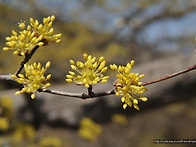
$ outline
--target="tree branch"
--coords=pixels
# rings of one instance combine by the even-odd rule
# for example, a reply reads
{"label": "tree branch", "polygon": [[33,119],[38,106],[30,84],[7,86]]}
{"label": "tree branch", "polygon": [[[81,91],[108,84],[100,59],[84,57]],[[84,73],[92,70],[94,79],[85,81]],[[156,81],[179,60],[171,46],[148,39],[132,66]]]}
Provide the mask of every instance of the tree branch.
{"label": "tree branch", "polygon": [[172,74],[158,79],[152,81],[146,82],[141,84],[141,86],[144,86],[156,83],[164,80],[169,79],[174,77],[185,73],[196,69],[196,64],[190,67],[188,67],[188,68],[178,72]]}
{"label": "tree branch", "polygon": [[10,77],[12,75],[10,74],[7,75],[0,75],[0,82],[1,80],[5,80],[10,81],[8,80],[12,81],[16,81]]}
{"label": "tree branch", "polygon": [[115,94],[115,91],[113,90],[107,91],[105,92],[95,93],[92,95],[84,93],[72,93],[59,91],[46,89],[40,89],[39,92],[43,92],[53,94],[55,95],[66,96],[80,98],[85,99],[104,96]]}
{"label": "tree branch", "polygon": [[25,64],[30,60],[32,56],[39,47],[39,45],[36,45],[29,54],[28,51],[25,55],[25,57],[23,61],[22,61],[20,66],[16,72],[15,73],[16,76],[21,72],[24,67],[24,63]]}
{"label": "tree branch", "polygon": [[[115,94],[115,90],[110,90],[105,92],[95,93],[92,91],[92,87],[91,85],[88,89],[88,94],[84,93],[74,93],[59,91],[47,89],[39,89],[38,92],[43,92],[56,95],[65,96],[80,98],[85,99],[97,97],[106,96]],[[178,72],[172,74],[158,79],[146,82],[141,84],[141,86],[145,86],[159,82],[165,80],[169,79],[174,77],[185,73],[196,69],[196,63],[195,65],[188,67],[188,68]],[[16,82],[16,80],[11,78],[10,75],[0,75],[0,82],[1,80],[5,80],[9,81],[8,80]]]}

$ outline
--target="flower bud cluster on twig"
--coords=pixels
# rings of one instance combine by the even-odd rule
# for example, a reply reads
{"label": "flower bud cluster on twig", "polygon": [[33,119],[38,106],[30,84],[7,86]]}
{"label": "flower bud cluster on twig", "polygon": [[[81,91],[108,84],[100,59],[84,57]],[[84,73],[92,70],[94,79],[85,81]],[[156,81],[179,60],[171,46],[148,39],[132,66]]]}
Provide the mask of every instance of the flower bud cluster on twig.
{"label": "flower bud cluster on twig", "polygon": [[[123,109],[127,109],[127,106],[132,107],[132,106],[139,111],[138,100],[147,101],[147,98],[140,95],[144,93],[147,89],[144,86],[158,82],[167,79],[171,78],[176,76],[190,71],[196,69],[196,64],[184,70],[162,78],[144,83],[140,82],[139,79],[144,78],[144,74],[140,75],[136,73],[131,72],[132,67],[135,65],[133,60],[125,66],[118,66],[114,64],[110,65],[110,68],[116,72],[117,79],[114,83],[114,89],[105,92],[97,93],[92,92],[92,85],[100,83],[104,83],[108,81],[109,76],[102,75],[108,70],[104,57],[100,57],[97,61],[95,57],[93,57],[84,53],[83,55],[85,62],[83,63],[79,61],[76,62],[70,59],[71,69],[74,71],[69,71],[69,74],[66,75],[66,81],[71,83],[73,82],[79,85],[85,85],[86,88],[88,88],[88,94],[84,93],[80,94],[76,93],[71,93],[46,89],[51,85],[48,81],[51,77],[51,73],[45,77],[44,74],[47,69],[50,65],[49,60],[46,64],[45,68],[41,67],[41,63],[33,63],[32,65],[28,65],[27,63],[35,52],[41,46],[45,46],[49,44],[47,43],[54,42],[59,43],[60,41],[61,34],[53,34],[54,30],[52,27],[53,21],[55,20],[55,16],[54,15],[43,18],[43,24],[40,24],[38,20],[34,20],[33,18],[30,18],[30,25],[26,26],[24,21],[19,22],[19,28],[22,30],[18,33],[12,29],[12,37],[6,37],[7,43],[5,44],[9,47],[4,47],[3,50],[7,51],[14,48],[14,54],[21,56],[25,56],[19,68],[14,75],[11,75],[11,79],[15,81],[24,86],[21,91],[16,92],[15,94],[28,93],[32,93],[30,98],[34,99],[36,91],[65,96],[77,97],[83,99],[103,96],[115,94],[118,96],[122,96],[121,100],[123,104]],[[25,75],[21,74],[23,67],[25,71]],[[1,76],[0,74],[0,79],[6,78],[8,76]]]}
{"label": "flower bud cluster on twig", "polygon": [[50,42],[60,42],[60,40],[61,34],[57,34],[53,35],[53,30],[52,25],[55,18],[54,14],[53,16],[48,16],[48,17],[43,19],[43,25],[41,24],[39,24],[38,20],[34,20],[33,18],[30,18],[30,26],[29,24],[25,30],[25,22],[21,21],[20,23],[19,21],[19,27],[21,30],[18,34],[16,31],[12,30],[12,36],[10,37],[6,37],[7,43],[5,44],[9,46],[10,47],[5,47],[2,49],[6,51],[12,49],[17,50],[12,53],[22,56],[23,56],[27,53],[29,53],[36,45],[41,46],[46,45]]}
{"label": "flower bud cluster on twig", "polygon": [[139,110],[138,104],[138,100],[136,99],[139,99],[145,102],[146,100],[147,102],[147,98],[142,96],[138,96],[137,94],[141,94],[148,90],[142,86],[139,86],[143,83],[138,80],[144,77],[144,74],[140,75],[139,74],[139,73],[134,74],[136,73],[131,72],[131,70],[134,64],[134,60],[133,60],[125,66],[118,66],[118,68],[115,64],[111,65],[110,66],[111,69],[116,71],[117,75],[115,76],[118,78],[114,83],[116,94],[117,96],[122,95],[121,101],[125,104],[122,105],[125,110],[127,106],[132,106],[132,104],[135,109]]}
{"label": "flower bud cluster on twig", "polygon": [[47,62],[45,68],[40,66],[42,65],[39,63],[37,64],[35,63],[31,65],[24,64],[25,74],[26,72],[25,76],[22,74],[18,74],[18,76],[14,75],[11,75],[11,78],[16,79],[16,81],[24,86],[21,91],[18,91],[14,94],[20,94],[25,92],[28,93],[32,93],[31,96],[32,99],[36,98],[35,97],[35,92],[39,90],[40,89],[44,89],[50,86],[50,83],[46,82],[51,78],[51,74],[47,75],[47,77],[44,77],[44,74],[47,68],[49,68],[50,64],[50,62]]}
{"label": "flower bud cluster on twig", "polygon": [[108,81],[109,76],[104,76],[102,73],[106,72],[107,68],[108,67],[105,67],[106,60],[105,62],[104,57],[100,57],[98,61],[99,62],[97,62],[95,57],[90,56],[92,55],[87,55],[86,52],[83,56],[86,61],[87,62],[83,63],[78,61],[76,63],[72,60],[70,60],[71,66],[72,69],[76,71],[76,72],[80,74],[78,75],[71,71],[69,71],[69,75],[66,75],[67,79],[65,80],[68,82],[74,82],[79,85],[84,84],[86,88],[89,88],[90,85],[96,84],[102,82],[100,83],[104,83]]}

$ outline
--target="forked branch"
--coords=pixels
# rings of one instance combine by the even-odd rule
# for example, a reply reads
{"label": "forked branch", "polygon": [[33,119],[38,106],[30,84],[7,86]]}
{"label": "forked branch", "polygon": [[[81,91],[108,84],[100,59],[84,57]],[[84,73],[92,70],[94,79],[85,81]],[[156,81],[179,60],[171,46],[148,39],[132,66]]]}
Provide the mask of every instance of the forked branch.
{"label": "forked branch", "polygon": [[25,55],[25,57],[23,61],[22,61],[20,66],[16,72],[15,73],[16,76],[21,72],[24,67],[24,63],[25,65],[31,58],[35,52],[39,47],[39,45],[36,45],[29,54],[28,51]]}

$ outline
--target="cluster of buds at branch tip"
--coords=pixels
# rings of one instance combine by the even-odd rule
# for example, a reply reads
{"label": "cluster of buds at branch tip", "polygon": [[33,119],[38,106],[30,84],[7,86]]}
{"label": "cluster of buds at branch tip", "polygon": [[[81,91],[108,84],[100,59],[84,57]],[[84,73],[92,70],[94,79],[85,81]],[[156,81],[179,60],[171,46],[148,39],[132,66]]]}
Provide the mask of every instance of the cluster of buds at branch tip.
{"label": "cluster of buds at branch tip", "polygon": [[4,47],[3,50],[6,51],[12,49],[16,50],[12,53],[18,55],[23,56],[28,52],[30,52],[36,45],[41,46],[45,43],[41,42],[42,38],[43,37],[36,37],[34,31],[33,33],[30,25],[27,26],[26,30],[24,30],[25,26],[25,23],[23,22],[22,21],[19,25],[19,27],[23,30],[19,32],[19,34],[13,30],[12,31],[12,36],[10,37],[6,37],[7,42],[5,43],[10,47]]}
{"label": "cluster of buds at branch tip", "polygon": [[55,20],[55,16],[53,14],[52,16],[48,16],[48,17],[43,19],[43,24],[39,24],[38,20],[34,20],[33,18],[30,18],[30,23],[36,33],[37,36],[42,36],[42,40],[44,43],[44,45],[46,45],[50,42],[55,42],[57,43],[61,41],[60,39],[61,35],[62,34],[57,34],[53,35],[54,29],[52,27],[53,21]]}
{"label": "cluster of buds at branch tip", "polygon": [[40,66],[42,65],[39,62],[38,64],[34,63],[35,64],[29,65],[25,64],[24,66],[25,72],[25,76],[22,74],[15,75],[11,75],[11,78],[15,79],[18,83],[23,85],[25,87],[20,91],[18,91],[14,94],[20,94],[25,92],[28,93],[32,93],[31,96],[32,99],[36,98],[35,97],[35,92],[39,90],[40,89],[44,89],[50,86],[50,83],[46,82],[51,78],[51,74],[47,75],[47,77],[44,77],[44,74],[47,69],[50,65],[50,64],[49,60],[46,64],[45,68]]}
{"label": "cluster of buds at branch tip", "polygon": [[87,55],[86,52],[83,56],[86,61],[87,62],[83,63],[78,61],[76,63],[72,60],[70,60],[71,68],[77,72],[78,74],[70,70],[68,75],[66,75],[66,81],[69,82],[74,82],[79,85],[85,85],[85,87],[89,88],[89,86],[95,84],[100,83],[104,83],[108,81],[109,76],[104,76],[102,73],[106,72],[107,68],[105,65],[106,61],[105,63],[104,57],[100,57],[98,61],[96,61],[96,58],[91,56],[92,55]]}
{"label": "cluster of buds at branch tip", "polygon": [[6,50],[15,49],[14,54],[21,55],[19,56],[24,56],[25,54],[30,52],[36,45],[41,46],[46,45],[50,42],[56,42],[56,43],[60,42],[60,40],[61,34],[57,34],[53,35],[54,29],[52,28],[52,24],[55,18],[55,17],[53,14],[52,16],[48,16],[48,17],[43,19],[43,25],[41,24],[39,24],[38,20],[34,20],[33,18],[30,18],[30,25],[27,26],[27,28],[24,21],[19,22],[19,27],[21,30],[18,34],[16,31],[12,30],[12,36],[10,37],[6,37],[7,43],[5,44],[9,47],[4,47],[3,50],[8,51]]}
{"label": "cluster of buds at branch tip", "polygon": [[138,110],[139,110],[138,103],[138,99],[142,100],[143,101],[147,101],[147,98],[142,96],[138,96],[137,94],[141,94],[146,91],[148,90],[142,86],[141,87],[142,82],[139,82],[139,78],[140,79],[144,77],[144,75],[139,75],[139,73],[130,73],[133,66],[134,66],[134,62],[133,60],[125,66],[118,66],[118,68],[115,64],[111,65],[110,66],[111,69],[116,71],[117,75],[116,74],[117,80],[114,82],[115,90],[117,96],[122,95],[121,101],[124,103],[123,106],[123,107],[125,110],[127,106],[130,106],[131,108],[132,104],[134,108]]}

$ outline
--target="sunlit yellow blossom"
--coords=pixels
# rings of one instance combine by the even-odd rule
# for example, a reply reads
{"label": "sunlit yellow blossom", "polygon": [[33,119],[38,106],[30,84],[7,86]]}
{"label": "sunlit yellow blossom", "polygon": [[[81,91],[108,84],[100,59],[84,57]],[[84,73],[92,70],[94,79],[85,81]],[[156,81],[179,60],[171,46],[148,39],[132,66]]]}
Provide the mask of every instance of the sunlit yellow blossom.
{"label": "sunlit yellow blossom", "polygon": [[4,131],[8,130],[9,126],[9,120],[7,118],[1,117],[0,118],[0,131]]}
{"label": "sunlit yellow blossom", "polygon": [[45,137],[41,139],[39,144],[40,146],[41,147],[61,147],[62,145],[62,143],[60,139],[55,137]]}
{"label": "sunlit yellow blossom", "polygon": [[107,66],[106,68],[105,65],[106,61],[105,63],[104,57],[100,57],[98,62],[97,62],[95,57],[92,57],[91,55],[87,55],[86,52],[83,56],[86,61],[87,62],[83,63],[78,61],[76,63],[72,60],[70,60],[71,68],[79,73],[79,75],[71,71],[69,71],[69,75],[66,75],[67,79],[65,80],[68,82],[76,82],[74,83],[81,85],[79,84],[84,84],[87,88],[91,85],[99,83],[99,82],[104,83],[108,81],[109,76],[103,76],[103,73],[107,70]]}
{"label": "sunlit yellow blossom", "polygon": [[36,45],[41,46],[45,43],[39,41],[43,40],[42,39],[42,37],[36,37],[34,32],[31,31],[31,27],[32,26],[28,25],[25,31],[24,27],[25,29],[25,23],[20,21],[19,26],[21,30],[19,33],[18,33],[13,30],[12,31],[12,36],[10,37],[6,37],[7,42],[6,43],[7,46],[10,46],[8,47],[5,47],[2,49],[6,51],[12,49],[16,50],[12,53],[15,54],[24,56],[25,54],[26,53],[32,50]]}
{"label": "sunlit yellow blossom", "polygon": [[20,29],[21,28],[23,31],[25,28],[25,21],[20,21],[18,24]]}
{"label": "sunlit yellow blossom", "polygon": [[134,64],[134,62],[133,60],[125,66],[118,66],[118,68],[115,64],[111,65],[110,66],[111,69],[116,71],[117,73],[117,75],[116,75],[118,79],[114,82],[115,90],[117,96],[122,95],[121,101],[124,103],[123,106],[123,107],[125,110],[127,106],[130,106],[131,108],[132,104],[134,108],[138,110],[139,110],[138,103],[138,99],[139,99],[143,101],[147,101],[147,98],[142,96],[138,96],[137,94],[141,94],[146,91],[148,90],[142,86],[141,87],[142,82],[139,82],[139,78],[140,79],[144,77],[144,75],[139,75],[139,73],[130,73],[131,70]]}
{"label": "sunlit yellow blossom", "polygon": [[49,60],[46,64],[45,68],[40,66],[42,65],[39,62],[38,64],[34,63],[35,64],[29,65],[25,64],[24,66],[25,72],[25,76],[22,74],[18,74],[18,76],[12,75],[11,74],[11,78],[16,79],[16,80],[19,84],[23,84],[24,88],[20,91],[18,91],[14,94],[20,94],[25,92],[28,93],[34,93],[31,96],[32,99],[36,98],[35,97],[35,92],[40,89],[44,89],[50,86],[50,83],[46,82],[51,78],[51,74],[50,74],[46,77],[44,77],[44,74],[47,69],[50,65],[50,64]]}
{"label": "sunlit yellow blossom", "polygon": [[48,18],[43,18],[43,24],[39,24],[38,20],[34,20],[33,18],[30,18],[30,23],[36,33],[37,36],[41,36],[43,40],[44,38],[46,41],[45,43],[47,44],[49,42],[58,42],[56,43],[60,42],[60,40],[61,34],[55,34],[55,35],[53,34],[54,30],[52,27],[53,21],[55,20],[55,16],[53,15],[51,16],[46,17]]}
{"label": "sunlit yellow blossom", "polygon": [[102,131],[101,126],[92,121],[90,118],[83,118],[80,122],[80,127],[78,132],[80,137],[81,137],[88,140],[94,140],[100,135]]}

